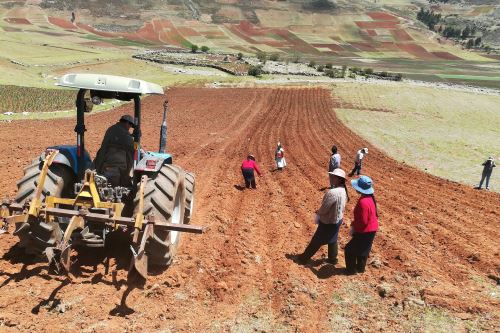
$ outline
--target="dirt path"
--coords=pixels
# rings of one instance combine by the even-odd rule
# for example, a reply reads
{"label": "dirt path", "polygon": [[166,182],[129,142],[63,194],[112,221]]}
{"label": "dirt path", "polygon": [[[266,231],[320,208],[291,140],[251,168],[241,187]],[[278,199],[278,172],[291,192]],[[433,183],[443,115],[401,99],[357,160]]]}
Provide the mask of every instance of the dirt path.
{"label": "dirt path", "polygon": [[[197,174],[195,223],[210,228],[204,236],[183,235],[180,250],[172,268],[151,277],[144,289],[126,289],[124,263],[114,259],[108,273],[102,264],[94,267],[81,258],[72,272],[72,280],[47,274],[45,263],[32,263],[14,247],[17,240],[12,234],[1,238],[0,249],[0,330],[49,332],[79,331],[140,332],[144,331],[209,332],[235,331],[302,332],[350,331],[370,327],[374,330],[406,331],[416,325],[429,308],[420,308],[419,303],[440,307],[466,321],[453,327],[463,327],[469,321],[486,328],[499,327],[498,289],[487,275],[499,277],[498,230],[500,194],[475,191],[455,183],[436,178],[394,161],[358,137],[339,122],[333,111],[336,105],[327,89],[215,89],[191,88],[170,90],[169,138],[168,147],[176,163]],[[337,268],[317,262],[308,268],[295,265],[286,255],[301,252],[313,233],[312,214],[318,207],[328,180],[325,171],[330,145],[337,144],[342,155],[344,169],[349,169],[356,150],[364,146],[371,148],[363,171],[374,179],[381,218],[381,229],[376,238],[372,258],[376,259],[365,275],[352,277],[342,276],[343,254]],[[46,146],[74,141],[73,120],[62,119],[49,121],[26,121],[0,125],[0,171],[0,188],[9,195],[15,194],[15,180],[21,177],[23,167]],[[143,140],[145,148],[156,149],[162,102],[161,97],[151,97],[144,101]],[[89,117],[87,139],[89,150],[94,155],[106,128],[129,108],[123,108]],[[239,165],[248,152],[254,153],[265,175],[257,180],[258,189],[243,191]],[[288,166],[284,172],[274,172],[273,151],[278,139],[285,145]],[[382,282],[393,287],[392,297],[380,298],[376,289]],[[348,239],[348,221],[340,231],[341,249]],[[347,215],[349,221],[357,197],[352,190]]]}

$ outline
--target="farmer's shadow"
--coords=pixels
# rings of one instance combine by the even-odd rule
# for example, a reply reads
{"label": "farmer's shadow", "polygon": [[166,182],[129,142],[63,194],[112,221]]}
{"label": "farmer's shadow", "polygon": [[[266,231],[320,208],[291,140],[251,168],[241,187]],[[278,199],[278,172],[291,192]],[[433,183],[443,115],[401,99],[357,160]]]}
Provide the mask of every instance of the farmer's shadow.
{"label": "farmer's shadow", "polygon": [[245,189],[245,187],[240,185],[234,185],[234,188],[238,190],[239,191],[244,191]]}
{"label": "farmer's shadow", "polygon": [[[298,264],[311,270],[319,279],[326,279],[332,276],[337,275],[345,275],[345,268],[339,268],[335,267],[335,265],[327,263],[324,259],[311,259],[304,265]],[[284,256],[288,259],[293,261],[297,264],[298,254],[287,254]]]}
{"label": "farmer's shadow", "polygon": [[335,265],[329,264],[327,263],[318,268],[311,266],[307,267],[320,279],[326,279],[336,275],[345,275],[346,273],[345,268],[335,267]]}

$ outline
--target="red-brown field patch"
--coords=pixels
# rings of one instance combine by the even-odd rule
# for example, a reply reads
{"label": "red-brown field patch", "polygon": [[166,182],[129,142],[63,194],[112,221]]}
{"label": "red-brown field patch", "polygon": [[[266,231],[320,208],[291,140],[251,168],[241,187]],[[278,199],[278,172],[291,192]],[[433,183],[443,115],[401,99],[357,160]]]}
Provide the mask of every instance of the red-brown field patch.
{"label": "red-brown field patch", "polygon": [[463,59],[448,52],[430,52],[434,55],[442,59],[449,60],[463,60]]}
{"label": "red-brown field patch", "polygon": [[152,22],[146,22],[142,28],[141,28],[137,31],[137,35],[146,40],[155,43],[161,43],[161,41],[158,36],[158,32],[156,31]]}
{"label": "red-brown field patch", "polygon": [[6,23],[17,24],[30,25],[32,24],[28,19],[24,18],[15,18],[9,17],[11,18],[4,18],[4,21],[8,22]]}
{"label": "red-brown field patch", "polygon": [[408,41],[413,41],[413,39],[405,30],[401,29],[393,29],[395,30],[390,30],[391,33],[395,40],[395,41],[399,42]]}
{"label": "red-brown field patch", "polygon": [[187,37],[196,36],[201,36],[201,34],[195,30],[191,28],[187,27],[178,27],[177,29],[180,34]]}
{"label": "red-brown field patch", "polygon": [[397,45],[393,42],[380,42],[381,45],[384,50],[398,51],[400,50]]}
{"label": "red-brown field patch", "polygon": [[66,29],[73,30],[77,28],[72,22],[60,18],[49,16],[48,19],[48,21],[52,24],[61,28]]}
{"label": "red-brown field patch", "polygon": [[368,29],[370,30],[366,30],[367,34],[368,32],[368,36],[374,37],[372,36],[377,36],[377,32],[374,30]]}
{"label": "red-brown field patch", "polygon": [[402,50],[408,53],[413,55],[418,58],[423,59],[436,59],[436,56],[435,56],[427,51],[426,49],[419,45],[411,43],[407,44],[404,44],[396,43],[397,47]]}
{"label": "red-brown field patch", "polygon": [[370,12],[366,14],[371,17],[373,20],[380,21],[399,21],[397,20],[399,19],[394,16],[385,12]]}
{"label": "red-brown field patch", "polygon": [[361,42],[351,42],[350,44],[354,47],[362,51],[371,52],[376,52],[377,50],[372,44]]}
{"label": "red-brown field patch", "polygon": [[357,21],[355,22],[358,27],[362,29],[396,29],[399,22],[397,21]]}

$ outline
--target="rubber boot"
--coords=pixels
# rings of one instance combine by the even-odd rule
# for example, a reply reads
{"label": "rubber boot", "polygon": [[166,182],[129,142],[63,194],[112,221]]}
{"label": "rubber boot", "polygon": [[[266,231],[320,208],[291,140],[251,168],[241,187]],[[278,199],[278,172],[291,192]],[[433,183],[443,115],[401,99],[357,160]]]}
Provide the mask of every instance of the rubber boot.
{"label": "rubber boot", "polygon": [[334,242],[336,243],[328,244],[328,258],[326,261],[327,263],[335,265],[338,263],[338,258],[337,260],[338,254],[338,242]]}
{"label": "rubber boot", "polygon": [[368,257],[366,256],[357,256],[356,261],[356,269],[358,273],[362,273],[365,272],[365,268],[367,261]]}
{"label": "rubber boot", "polygon": [[356,256],[350,255],[346,253],[345,254],[346,273],[347,275],[351,275],[356,274]]}

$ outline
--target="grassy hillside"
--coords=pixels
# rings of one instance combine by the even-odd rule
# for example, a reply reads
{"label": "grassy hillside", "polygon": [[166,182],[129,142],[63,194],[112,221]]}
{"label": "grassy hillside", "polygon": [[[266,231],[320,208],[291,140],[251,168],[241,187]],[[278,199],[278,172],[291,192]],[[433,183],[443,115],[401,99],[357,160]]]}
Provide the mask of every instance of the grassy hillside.
{"label": "grassy hillside", "polygon": [[[338,116],[351,128],[398,160],[402,161],[436,175],[471,185],[479,183],[482,170],[481,163],[489,156],[500,157],[498,138],[500,134],[500,118],[498,113],[499,95],[480,95],[466,92],[411,86],[400,84],[383,85],[369,84],[364,85],[354,84],[338,84],[333,91],[333,95],[339,97],[339,108],[335,110]],[[496,191],[500,191],[499,173],[494,171],[491,188]]]}

